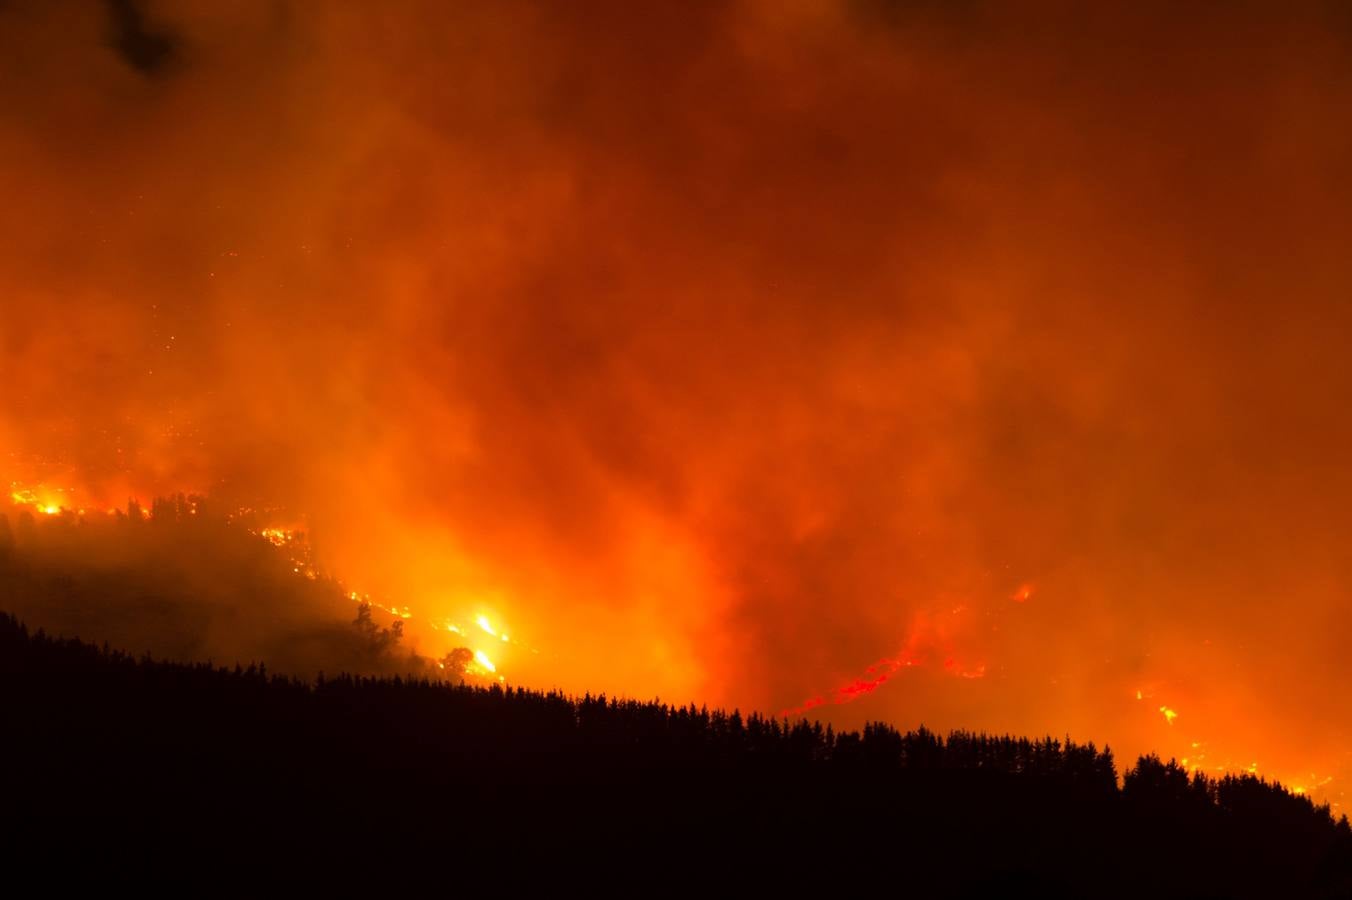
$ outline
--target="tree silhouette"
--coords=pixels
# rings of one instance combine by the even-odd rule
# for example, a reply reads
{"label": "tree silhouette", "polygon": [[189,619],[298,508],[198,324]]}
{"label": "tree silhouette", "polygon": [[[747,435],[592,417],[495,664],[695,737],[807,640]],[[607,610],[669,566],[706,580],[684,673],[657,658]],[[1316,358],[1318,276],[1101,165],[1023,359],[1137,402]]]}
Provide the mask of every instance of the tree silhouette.
{"label": "tree silhouette", "polygon": [[[15,842],[59,828],[64,852],[93,840],[103,849],[153,846],[160,852],[239,846],[284,848],[287,858],[330,853],[362,834],[416,861],[449,858],[509,875],[514,861],[557,859],[559,877],[579,877],[576,860],[606,861],[585,875],[590,884],[660,884],[673,849],[712,864],[735,848],[766,854],[754,891],[803,889],[824,863],[839,890],[904,871],[908,891],[922,895],[968,895],[1015,889],[1062,896],[1348,896],[1352,886],[1352,828],[1309,800],[1249,774],[1211,780],[1150,755],[1135,761],[1118,788],[1110,751],[1064,739],[898,730],[880,722],[842,733],[813,722],[608,697],[448,684],[425,677],[330,675],[308,682],[273,674],[264,667],[171,663],[32,632],[11,616],[0,616],[0,700],[9,737],[0,745],[2,770],[25,774],[8,785],[5,812]],[[358,627],[367,634],[384,632],[358,612]]]}
{"label": "tree silhouette", "polygon": [[[383,628],[369,603],[351,611],[351,596],[322,574],[298,578],[292,555],[188,496],[154,502],[148,523],[134,503],[123,517],[19,516],[12,531],[0,516],[0,603],[37,612],[49,627],[70,633],[91,624],[114,636],[123,618],[135,618],[139,637],[161,621],[165,651],[151,657],[140,644],[120,650],[31,631],[14,616],[0,615],[0,842],[16,860],[53,847],[75,859],[96,851],[126,859],[184,859],[243,860],[267,847],[282,860],[356,858],[379,846],[411,867],[434,862],[438,878],[493,870],[507,891],[525,866],[549,874],[558,884],[621,885],[629,893],[668,893],[683,875],[700,891],[717,871],[746,873],[747,883],[718,880],[720,892],[856,891],[892,880],[899,893],[922,896],[1267,897],[1352,897],[1352,827],[1324,806],[1250,774],[1211,778],[1150,754],[1134,761],[1119,781],[1112,750],[1069,738],[905,731],[874,721],[855,731],[741,711],[462,683],[474,656],[464,647],[426,663],[406,652],[400,619]],[[292,607],[342,610],[326,627],[293,626],[260,645],[278,655],[229,654],[197,636],[239,616],[243,635]],[[319,648],[299,663],[284,654],[298,644]],[[198,663],[206,647],[229,666]]]}

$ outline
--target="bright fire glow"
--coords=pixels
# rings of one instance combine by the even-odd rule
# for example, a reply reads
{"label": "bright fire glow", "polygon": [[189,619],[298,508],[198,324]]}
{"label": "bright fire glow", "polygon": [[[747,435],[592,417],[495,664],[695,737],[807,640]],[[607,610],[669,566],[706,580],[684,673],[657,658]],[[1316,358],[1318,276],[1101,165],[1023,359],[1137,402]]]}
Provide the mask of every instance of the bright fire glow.
{"label": "bright fire glow", "polygon": [[[811,714],[844,729],[869,719],[1109,741],[1121,760],[1158,749],[1208,769],[1228,765],[1352,780],[1348,573],[1352,368],[1345,365],[1352,276],[1341,258],[1352,224],[1346,157],[1352,58],[1326,12],[1195,14],[1190,3],[1160,30],[1152,13],[1046,20],[1047,39],[1030,43],[1002,22],[914,9],[885,29],[857,2],[815,3],[742,2],[678,28],[652,14],[607,29],[565,4],[495,4],[493,13],[426,15],[427,4],[343,4],[341,13],[292,17],[282,38],[264,4],[139,3],[148,29],[181,39],[187,62],[148,82],[104,36],[107,4],[30,3],[6,20],[8,105],[45,114],[0,116],[0,263],[0,455],[15,507],[2,540],[23,543],[32,518],[67,535],[98,530],[94,509],[150,519],[149,498],[194,485],[273,532],[254,540],[316,595],[335,578],[406,624],[405,651],[481,650],[518,683]],[[1168,33],[1146,73],[1125,52],[1082,54],[1083,45],[1149,46]],[[272,503],[303,514],[316,554],[306,554]],[[67,147],[116,164],[71,166]],[[276,140],[254,141],[259,121],[277,124]],[[1174,50],[1206,44],[1207,65]],[[1244,83],[1244,102],[1216,105]]]}
{"label": "bright fire glow", "polygon": [[[957,651],[969,635],[969,605],[957,604],[942,615],[922,616],[915,618],[912,632],[900,653],[879,660],[855,677],[847,680],[829,693],[814,695],[793,709],[783,710],[782,715],[800,715],[817,708],[848,704],[873,693],[905,670],[929,667],[934,671],[971,681],[984,679],[989,669],[985,662],[963,662]],[[320,576],[309,559],[311,550],[299,530],[270,525],[253,531],[292,561],[295,573],[312,580]],[[485,613],[476,613],[469,620],[474,627],[463,627],[450,617],[425,623],[434,632],[457,636],[456,645],[478,632],[492,639],[495,646],[510,642],[505,632],[500,631]],[[1187,771],[1204,771],[1212,775],[1238,771],[1259,774],[1257,763],[1237,764],[1229,760],[1213,762],[1201,741],[1192,741],[1190,751],[1180,762]],[[60,500],[74,493],[68,490],[14,489],[10,499],[15,505],[54,515],[67,508]],[[357,603],[366,603],[400,619],[413,620],[413,611],[407,606],[374,600],[368,593],[345,589],[347,598]],[[482,647],[471,647],[472,661],[463,674],[476,677],[498,676],[499,666]],[[1295,794],[1320,792],[1327,797],[1334,776],[1312,774],[1288,781]],[[1139,701],[1153,696],[1159,685],[1153,684],[1134,689],[1134,698]],[[1163,704],[1157,709],[1171,727],[1179,717],[1175,709]],[[1032,595],[1030,586],[1024,586],[1014,595],[1016,599]],[[252,511],[241,510],[231,518],[241,518]],[[106,516],[120,515],[119,510],[110,510]],[[445,663],[437,661],[438,668],[446,668]],[[195,503],[189,511],[196,514]],[[1335,810],[1341,804],[1334,799]],[[149,512],[142,506],[142,516]]]}
{"label": "bright fire glow", "polygon": [[41,488],[35,489],[16,489],[11,491],[11,501],[17,505],[27,506],[45,515],[54,516],[58,514],[66,507],[60,491],[53,491]]}
{"label": "bright fire glow", "polygon": [[262,529],[257,533],[275,546],[282,547],[294,540],[294,532],[279,528],[271,527]]}

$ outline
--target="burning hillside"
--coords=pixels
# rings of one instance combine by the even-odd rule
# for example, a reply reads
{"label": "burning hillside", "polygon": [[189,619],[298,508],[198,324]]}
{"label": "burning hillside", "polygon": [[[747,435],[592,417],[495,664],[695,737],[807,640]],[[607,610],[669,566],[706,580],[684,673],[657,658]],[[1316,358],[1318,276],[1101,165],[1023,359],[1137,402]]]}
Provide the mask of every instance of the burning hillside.
{"label": "burning hillside", "polygon": [[[1346,113],[1352,89],[1347,20],[1336,4],[916,3],[852,0],[443,4],[8,0],[0,15],[0,448],[14,542],[34,559],[18,612],[38,623],[96,622],[119,647],[270,660],[295,670],[369,665],[354,607],[365,601],[378,634],[400,623],[399,655],[465,666],[482,679],[803,714],[849,728],[870,720],[1094,739],[1127,754],[1154,749],[1204,769],[1257,770],[1335,798],[1352,773],[1349,540],[1352,504],[1347,245],[1352,228]],[[150,497],[203,496],[173,510],[170,540]]]}
{"label": "burning hillside", "polygon": [[182,494],[144,504],[132,499],[123,510],[75,507],[75,490],[14,487],[11,509],[0,508],[0,592],[4,608],[49,631],[107,642],[164,658],[188,661],[214,659],[228,664],[262,662],[279,671],[308,679],[323,671],[407,675],[490,684],[504,680],[488,652],[501,659],[520,646],[479,615],[473,629],[445,619],[406,629],[414,617],[408,608],[353,589],[318,565],[303,531],[268,524],[280,511],[217,508],[207,497]]}

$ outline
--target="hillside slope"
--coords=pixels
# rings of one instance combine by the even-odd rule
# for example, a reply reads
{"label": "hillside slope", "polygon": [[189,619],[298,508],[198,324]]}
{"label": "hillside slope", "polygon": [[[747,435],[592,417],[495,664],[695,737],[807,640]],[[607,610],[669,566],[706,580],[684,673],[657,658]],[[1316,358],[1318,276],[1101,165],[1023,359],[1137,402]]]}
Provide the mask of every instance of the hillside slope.
{"label": "hillside slope", "polygon": [[898,732],[882,724],[854,734],[735,713],[502,688],[474,688],[398,678],[333,677],[309,684],[247,669],[159,662],[28,631],[17,619],[0,616],[0,695],[9,734],[0,751],[11,784],[5,812],[7,839],[33,848],[98,849],[130,867],[153,860],[224,857],[243,863],[297,866],[354,843],[396,849],[399,857],[470,869],[530,860],[606,862],[586,877],[615,885],[669,871],[730,865],[757,886],[847,885],[891,878],[924,896],[972,894],[1022,884],[1048,896],[1348,896],[1352,891],[1352,831],[1308,800],[1249,776],[1208,781],[1152,758],[1137,761],[1120,787],[1110,752],[1062,740]]}

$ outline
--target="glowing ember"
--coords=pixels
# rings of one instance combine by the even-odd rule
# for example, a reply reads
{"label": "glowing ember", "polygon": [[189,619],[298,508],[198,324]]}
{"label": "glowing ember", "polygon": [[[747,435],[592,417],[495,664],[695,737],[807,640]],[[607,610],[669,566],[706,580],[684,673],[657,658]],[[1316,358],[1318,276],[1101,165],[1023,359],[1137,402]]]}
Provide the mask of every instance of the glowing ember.
{"label": "glowing ember", "polygon": [[295,539],[294,532],[279,528],[264,528],[257,533],[275,546],[281,547],[290,543]]}

